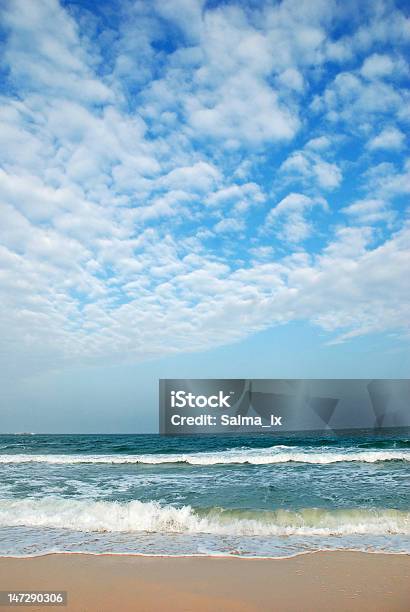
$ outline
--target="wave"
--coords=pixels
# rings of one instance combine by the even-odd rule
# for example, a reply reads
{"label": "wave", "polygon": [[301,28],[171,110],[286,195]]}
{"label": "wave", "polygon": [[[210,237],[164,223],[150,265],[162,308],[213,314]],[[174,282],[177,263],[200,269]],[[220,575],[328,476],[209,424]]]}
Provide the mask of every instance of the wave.
{"label": "wave", "polygon": [[53,497],[37,499],[0,500],[0,527],[26,526],[32,527],[66,529],[84,532],[150,532],[195,534],[200,533],[239,536],[342,536],[356,534],[403,534],[410,535],[410,512],[395,510],[372,510],[368,509],[352,510],[341,509],[335,510],[305,509],[298,511],[283,510],[269,511],[230,510],[218,508],[195,510],[189,505],[178,508],[171,506],[162,506],[157,502],[142,502],[138,501],[122,502],[76,500]]}
{"label": "wave", "polygon": [[84,454],[69,455],[45,454],[0,454],[0,463],[6,464],[11,463],[83,464],[149,464],[153,465],[187,463],[185,464],[204,466],[210,465],[239,464],[266,465],[294,462],[312,464],[329,464],[341,462],[356,462],[373,463],[387,461],[410,461],[410,451],[372,450],[353,451],[349,450],[342,451],[324,450],[320,452],[305,452],[282,446],[276,446],[264,449],[235,449],[217,452],[178,453],[174,454],[107,455],[97,454],[90,455]]}
{"label": "wave", "polygon": [[364,442],[357,445],[360,448],[386,449],[384,448],[403,449],[410,448],[410,440],[406,440],[400,439],[402,440],[384,440]]}

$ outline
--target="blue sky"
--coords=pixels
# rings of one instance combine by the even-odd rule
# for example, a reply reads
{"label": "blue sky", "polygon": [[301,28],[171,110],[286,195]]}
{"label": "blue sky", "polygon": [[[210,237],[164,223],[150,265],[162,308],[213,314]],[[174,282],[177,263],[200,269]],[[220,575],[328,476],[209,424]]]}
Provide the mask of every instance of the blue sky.
{"label": "blue sky", "polygon": [[3,431],[155,431],[157,420],[157,377],[327,377],[405,377],[409,376],[410,234],[409,220],[410,160],[408,151],[410,18],[405,2],[260,1],[206,2],[199,0],[163,0],[120,2],[13,0],[1,4],[0,197],[0,274]]}

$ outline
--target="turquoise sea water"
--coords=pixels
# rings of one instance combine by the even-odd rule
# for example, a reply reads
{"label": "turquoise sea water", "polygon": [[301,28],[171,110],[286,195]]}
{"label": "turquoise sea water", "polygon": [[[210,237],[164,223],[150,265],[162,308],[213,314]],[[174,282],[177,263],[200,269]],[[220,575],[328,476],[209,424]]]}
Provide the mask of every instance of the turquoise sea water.
{"label": "turquoise sea water", "polygon": [[0,435],[0,555],[34,555],[54,551],[70,551],[157,554],[238,554],[246,556],[285,556],[321,549],[352,549],[394,552],[410,552],[410,429],[372,431],[345,431],[338,434],[323,432],[243,436],[162,437],[153,435]]}

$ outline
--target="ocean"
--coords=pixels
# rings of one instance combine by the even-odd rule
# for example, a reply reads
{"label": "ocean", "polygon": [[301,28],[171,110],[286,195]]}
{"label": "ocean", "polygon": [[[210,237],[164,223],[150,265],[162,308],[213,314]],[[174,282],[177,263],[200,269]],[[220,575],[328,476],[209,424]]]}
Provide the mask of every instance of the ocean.
{"label": "ocean", "polygon": [[157,435],[0,435],[0,556],[28,556],[56,552],[118,553],[157,555],[239,555],[247,557],[284,557],[311,551],[343,549],[403,553],[410,553],[410,429],[373,430],[326,432],[184,437],[164,437]]}

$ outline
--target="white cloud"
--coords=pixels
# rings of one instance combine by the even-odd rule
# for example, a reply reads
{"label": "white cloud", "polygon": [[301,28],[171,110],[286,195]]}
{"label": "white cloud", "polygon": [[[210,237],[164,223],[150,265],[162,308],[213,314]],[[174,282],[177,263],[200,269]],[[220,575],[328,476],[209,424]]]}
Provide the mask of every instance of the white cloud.
{"label": "white cloud", "polygon": [[342,174],[340,168],[334,163],[330,163],[323,160],[316,160],[313,166],[313,171],[317,178],[318,182],[320,186],[326,189],[332,189],[337,187],[340,185],[342,178]]}
{"label": "white cloud", "polygon": [[331,142],[328,136],[320,136],[309,140],[305,146],[310,149],[317,150],[322,151],[320,150],[325,150],[329,148],[331,144]]}
{"label": "white cloud", "polygon": [[299,193],[291,193],[281,200],[268,214],[265,221],[265,229],[270,229],[276,233],[278,237],[287,242],[296,243],[302,242],[311,235],[313,228],[312,224],[305,216],[307,211],[318,205],[326,209],[328,205],[323,198],[315,199]]}
{"label": "white cloud", "polygon": [[238,212],[243,212],[249,208],[264,202],[266,198],[265,194],[262,191],[260,186],[255,183],[249,182],[250,183],[238,184],[233,184],[227,187],[224,187],[210,194],[205,202],[212,207],[222,207],[228,204],[233,205]]}
{"label": "white cloud", "polygon": [[390,75],[394,70],[394,63],[391,57],[387,55],[383,55],[375,53],[368,57],[363,64],[361,70],[361,74],[365,77],[369,79],[384,77]]}
{"label": "white cloud", "polygon": [[278,81],[281,85],[289,88],[298,92],[302,92],[304,88],[304,80],[302,75],[297,69],[293,68],[288,68],[281,73],[278,77]]}
{"label": "white cloud", "polygon": [[373,225],[372,224],[380,222],[392,222],[394,218],[394,213],[389,206],[384,200],[376,199],[364,199],[357,201],[342,209],[347,215],[361,223]]}
{"label": "white cloud", "polygon": [[[309,142],[306,150],[295,151],[281,164],[280,169],[281,173],[294,180],[300,179],[304,185],[311,184],[313,180],[320,188],[331,190],[337,188],[340,184],[342,180],[342,172],[336,163],[328,162],[324,160],[321,156],[313,151],[317,148],[317,144],[312,146]],[[318,145],[323,147],[323,141]]]}
{"label": "white cloud", "polygon": [[368,191],[381,197],[386,198],[390,198],[399,197],[410,193],[410,157],[403,160],[403,166],[402,170],[398,170],[394,164],[387,162],[383,162],[375,166],[368,169],[365,174],[366,183]]}
{"label": "white cloud", "polygon": [[371,139],[368,144],[368,148],[371,150],[400,150],[403,148],[405,140],[405,135],[398,129],[394,127],[384,129],[376,136]]}
{"label": "white cloud", "polygon": [[[209,98],[206,94],[187,100],[188,123],[196,132],[222,139],[226,139],[236,145],[238,140],[255,144],[266,141],[289,140],[294,136],[299,127],[299,121],[296,115],[280,104],[277,94],[270,88],[249,74],[233,74],[228,81],[222,84],[216,94],[210,93]],[[209,109],[212,97],[218,98],[218,102]]]}
{"label": "white cloud", "polygon": [[225,217],[214,226],[214,231],[217,233],[237,233],[243,231],[245,226],[244,221],[241,219]]}
{"label": "white cloud", "polygon": [[399,117],[407,107],[407,96],[405,88],[399,87],[392,83],[377,78],[370,80],[365,79],[355,72],[339,72],[331,84],[327,86],[323,94],[314,98],[311,107],[314,112],[324,114],[328,121],[334,123],[343,121],[353,133],[359,129],[364,129],[379,115],[383,117],[388,113],[393,117]]}
{"label": "white cloud", "polygon": [[172,23],[175,23],[182,31],[189,41],[196,41],[200,35],[203,25],[203,18],[202,11],[206,0],[173,0],[172,2],[160,0],[154,0],[156,12],[162,17]]}
{"label": "white cloud", "polygon": [[206,162],[201,161],[189,167],[178,167],[167,174],[160,179],[159,185],[174,189],[190,189],[195,192],[205,192],[212,191],[214,187],[220,178],[220,173],[216,167]]}
{"label": "white cloud", "polygon": [[103,103],[113,99],[110,89],[94,75],[88,64],[96,59],[90,57],[79,39],[77,24],[60,6],[57,0],[43,0],[29,5],[23,0],[17,0],[6,3],[2,16],[3,26],[9,29],[10,34],[4,56],[4,60],[10,68],[13,79],[23,89],[27,91],[30,87],[46,89],[50,95],[64,96],[70,99],[81,99],[88,102]]}
{"label": "white cloud", "polygon": [[272,260],[274,255],[274,250],[272,246],[260,246],[258,247],[252,248],[251,247],[250,252],[255,260]]}

